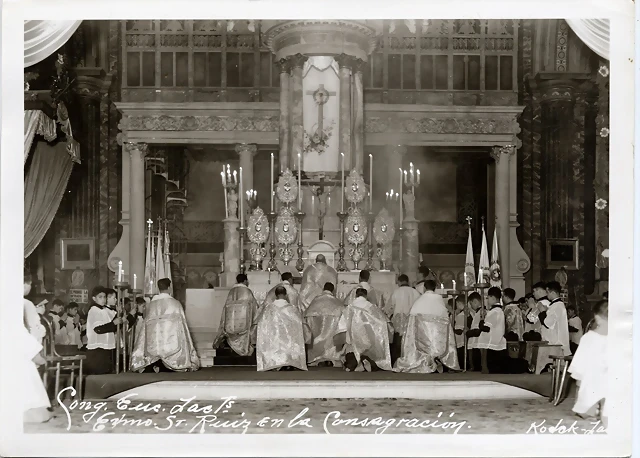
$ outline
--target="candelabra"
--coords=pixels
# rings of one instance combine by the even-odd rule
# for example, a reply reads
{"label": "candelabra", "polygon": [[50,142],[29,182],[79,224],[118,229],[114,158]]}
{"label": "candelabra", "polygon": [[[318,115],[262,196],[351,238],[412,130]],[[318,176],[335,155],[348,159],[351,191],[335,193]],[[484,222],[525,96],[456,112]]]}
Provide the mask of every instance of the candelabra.
{"label": "candelabra", "polygon": [[240,273],[244,274],[245,272],[245,263],[244,244],[246,228],[242,226],[238,228],[239,236],[239,249]]}
{"label": "candelabra", "polygon": [[[229,163],[225,167],[223,164],[221,175],[221,179],[224,191],[225,215],[226,218],[237,218],[238,197],[237,193],[238,183],[238,175],[236,170],[232,172]],[[241,195],[239,199],[243,199]]]}
{"label": "candelabra", "polygon": [[374,247],[374,239],[373,241],[374,236],[373,231],[374,218],[375,216],[371,210],[368,214],[368,221],[367,221],[369,229],[369,237],[367,255],[367,262],[365,268],[367,271],[372,271],[376,270],[374,266],[373,257],[375,252]]}
{"label": "candelabra", "polygon": [[116,373],[120,374],[121,359],[124,371],[126,372],[127,351],[126,324],[126,320],[124,308],[124,301],[129,285],[125,280],[115,283],[117,293],[116,314],[116,318],[120,319],[116,327]]}
{"label": "candelabra", "polygon": [[268,218],[270,227],[270,246],[269,253],[270,257],[267,269],[269,271],[277,271],[277,266],[276,255],[277,253],[275,241],[276,237],[275,229],[275,225],[277,214],[274,210],[268,214]]}
{"label": "candelabra", "polygon": [[338,272],[344,272],[348,271],[348,269],[344,257],[346,252],[345,247],[345,223],[348,213],[343,211],[336,213],[340,221],[340,239],[338,252],[339,258],[337,263],[336,268]]}
{"label": "candelabra", "polygon": [[298,232],[299,230],[298,238],[298,245],[297,250],[298,258],[296,262],[296,269],[300,272],[304,271],[305,264],[303,258],[304,253],[303,242],[303,236],[302,225],[305,214],[302,210],[296,212],[295,215],[298,225]]}

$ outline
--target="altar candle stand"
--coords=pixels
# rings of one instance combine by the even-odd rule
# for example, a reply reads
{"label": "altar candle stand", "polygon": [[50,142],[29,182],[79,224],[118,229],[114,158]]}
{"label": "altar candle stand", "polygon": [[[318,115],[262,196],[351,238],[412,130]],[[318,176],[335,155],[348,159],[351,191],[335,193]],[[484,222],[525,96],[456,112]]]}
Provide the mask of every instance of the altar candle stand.
{"label": "altar candle stand", "polygon": [[[115,336],[116,344],[116,374],[120,374],[120,362],[122,356],[123,358],[123,368],[126,373],[127,348],[126,350],[126,324],[123,322],[116,325],[116,332]],[[129,286],[128,282],[120,281],[114,284],[117,294],[116,313],[116,317],[122,319],[124,315],[124,300]]]}
{"label": "altar candle stand", "polygon": [[277,213],[273,210],[267,215],[270,227],[270,251],[269,249],[270,257],[267,270],[270,272],[277,270],[276,250],[275,237],[275,225],[277,217]]}
{"label": "altar candle stand", "polygon": [[[135,318],[133,327],[128,334],[129,334],[128,346],[129,350],[129,360],[130,360],[133,352],[133,348],[135,343],[135,335],[136,329],[137,319],[134,315],[134,319]],[[132,289],[130,292],[132,296],[131,301],[132,307],[136,302],[138,296],[143,296],[143,291],[140,289]],[[130,362],[126,362],[125,372],[127,372],[130,366]],[[123,324],[128,327],[128,321],[124,320]]]}
{"label": "altar candle stand", "polygon": [[[475,288],[479,291],[481,298],[481,315],[483,321],[486,316],[485,301],[485,290],[489,288],[490,284],[482,282],[475,284]],[[488,373],[487,356],[487,349],[481,349],[481,361],[482,373]]]}
{"label": "altar candle stand", "polygon": [[240,273],[245,274],[245,265],[244,242],[246,229],[242,223],[241,226],[237,229],[239,233],[239,249]]}
{"label": "altar candle stand", "polygon": [[339,258],[335,269],[339,272],[345,272],[349,270],[347,266],[344,258],[345,254],[345,241],[344,237],[345,231],[345,221],[348,213],[343,211],[336,213],[340,221],[340,239],[338,252]]}
{"label": "altar candle stand", "polygon": [[305,213],[301,210],[295,213],[298,224],[298,246],[297,250],[298,258],[296,262],[296,269],[300,272],[304,271],[305,266],[303,258],[304,253],[303,242],[303,238],[302,233],[303,235],[302,226]]}
{"label": "altar candle stand", "polygon": [[[463,331],[464,341],[464,357],[463,372],[467,372],[468,350],[468,341],[467,334],[468,328],[469,306],[469,294],[474,291],[473,287],[468,286],[465,284],[459,289],[464,295],[465,300],[464,311],[464,326]],[[455,291],[456,295],[459,291]]]}
{"label": "altar candle stand", "polygon": [[376,271],[374,264],[373,259],[374,252],[373,243],[373,232],[374,218],[374,214],[371,210],[368,214],[368,226],[369,230],[368,241],[368,255],[366,264],[365,269],[369,271]]}

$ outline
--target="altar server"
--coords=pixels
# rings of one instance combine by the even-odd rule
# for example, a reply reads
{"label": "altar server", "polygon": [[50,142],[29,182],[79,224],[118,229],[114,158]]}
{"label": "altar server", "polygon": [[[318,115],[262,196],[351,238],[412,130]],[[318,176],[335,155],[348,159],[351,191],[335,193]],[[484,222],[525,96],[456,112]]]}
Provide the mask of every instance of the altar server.
{"label": "altar server", "polygon": [[573,411],[583,418],[590,417],[601,418],[606,428],[607,418],[606,399],[608,395],[608,357],[607,353],[608,319],[608,301],[604,300],[597,303],[593,308],[595,325],[582,338],[568,370],[572,377],[577,381],[579,388]]}
{"label": "altar server", "polygon": [[293,279],[293,275],[289,272],[284,272],[281,276],[281,282],[277,285],[272,288],[267,294],[265,300],[265,304],[269,302],[273,302],[276,298],[275,290],[278,286],[282,286],[286,288],[287,294],[287,299],[291,305],[297,308],[300,308],[299,303],[299,294],[292,285]]}
{"label": "altar server", "polygon": [[411,309],[402,345],[402,357],[395,363],[394,370],[398,372],[424,373],[443,372],[443,365],[453,370],[460,370],[458,359],[454,331],[449,318],[449,312],[441,295],[435,293],[436,282],[431,279],[424,282],[425,293],[416,300]]}
{"label": "altar server", "polygon": [[117,325],[121,323],[121,319],[116,316],[116,311],[106,306],[107,298],[107,294],[112,295],[115,291],[98,286],[92,290],[90,308],[87,315],[86,333],[87,337],[86,369],[88,374],[106,374],[112,372],[114,367],[115,333],[117,329]]}
{"label": "altar server", "polygon": [[303,273],[301,283],[299,298],[299,306],[301,311],[305,311],[309,306],[315,297],[322,293],[325,283],[332,283],[337,286],[338,276],[335,269],[327,265],[325,256],[320,254],[316,258],[316,262],[306,267]]}
{"label": "altar server", "polygon": [[376,305],[383,310],[384,306],[384,301],[381,293],[378,291],[369,283],[370,279],[370,272],[366,270],[362,270],[359,274],[359,282],[347,295],[345,299],[345,303],[349,304],[354,301],[356,297],[355,293],[358,288],[364,288],[367,292],[367,300],[374,305]]}
{"label": "altar server", "polygon": [[277,286],[275,290],[276,298],[273,302],[266,302],[261,310],[257,319],[257,326],[255,339],[257,366],[257,371],[266,371],[283,368],[290,371],[293,367],[302,370],[307,370],[305,350],[305,336],[302,316],[299,310],[287,301],[287,292],[284,286]]}
{"label": "altar server", "polygon": [[136,337],[131,359],[131,371],[142,371],[150,367],[157,372],[162,369],[161,364],[168,370],[181,372],[198,370],[200,366],[199,359],[188,328],[184,311],[182,304],[170,295],[171,279],[163,278],[156,282],[160,293],[154,296],[146,308],[144,319],[144,325]]}
{"label": "altar server", "polygon": [[484,318],[478,324],[478,334],[475,348],[480,349],[482,355],[482,373],[499,373],[504,372],[505,368],[506,349],[505,328],[505,317],[500,303],[501,295],[500,289],[496,287],[492,287],[488,289],[487,302],[487,308],[489,309]]}
{"label": "altar server", "polygon": [[232,287],[228,294],[221,316],[221,320],[217,336],[215,341],[213,347],[217,348],[224,344],[225,340],[234,352],[241,356],[249,356],[253,354],[254,349],[251,339],[252,328],[255,327],[258,310],[258,304],[252,292],[249,288],[248,277],[244,274],[238,274],[236,277],[236,285]]}
{"label": "altar server", "polygon": [[344,344],[343,363],[346,371],[364,371],[391,370],[390,342],[393,337],[393,326],[388,318],[381,309],[367,300],[367,290],[363,288],[357,288],[355,292],[355,299],[346,308],[341,316],[338,328],[338,333],[334,339],[337,346]]}
{"label": "altar server", "polygon": [[307,361],[309,366],[325,366],[342,367],[339,350],[335,345],[333,338],[336,335],[340,318],[345,308],[344,303],[334,296],[335,286],[331,283],[326,283],[322,293],[314,299],[305,313],[304,321],[309,334],[310,340],[307,352]]}
{"label": "altar server", "polygon": [[402,344],[402,338],[405,333],[411,309],[414,303],[420,298],[420,294],[416,289],[409,286],[409,280],[407,275],[401,274],[398,278],[398,287],[393,293],[389,301],[385,306],[384,310],[388,317],[390,317],[395,331],[392,346],[392,361],[394,362],[400,355]]}
{"label": "altar server", "polygon": [[547,296],[551,301],[547,310],[538,315],[541,325],[541,329],[542,339],[552,345],[561,345],[565,356],[571,355],[569,333],[569,328],[566,308],[560,297],[561,291],[561,287],[558,282],[554,281],[547,284]]}
{"label": "altar server", "polygon": [[524,322],[521,310],[518,302],[515,301],[515,290],[511,288],[505,288],[502,293],[503,310],[505,317],[505,336],[508,341],[521,341],[524,333]]}

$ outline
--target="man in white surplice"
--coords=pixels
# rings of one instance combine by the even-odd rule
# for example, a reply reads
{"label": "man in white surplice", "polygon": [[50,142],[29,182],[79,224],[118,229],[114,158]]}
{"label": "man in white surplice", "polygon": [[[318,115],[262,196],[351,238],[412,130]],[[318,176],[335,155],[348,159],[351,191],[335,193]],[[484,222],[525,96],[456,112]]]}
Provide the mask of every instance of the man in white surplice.
{"label": "man in white surplice", "polygon": [[452,370],[459,370],[459,365],[453,328],[449,319],[448,310],[441,295],[435,293],[436,283],[432,280],[426,280],[424,284],[425,292],[412,306],[402,345],[402,357],[395,362],[394,371],[401,372],[429,373],[443,371],[443,365]]}
{"label": "man in white surplice", "polygon": [[299,310],[287,301],[287,292],[284,286],[277,286],[275,291],[276,299],[272,302],[266,302],[261,309],[257,318],[257,329],[254,339],[256,346],[257,371],[266,371],[283,368],[290,371],[294,368],[307,371],[305,344],[305,335],[302,316]]}
{"label": "man in white surplice", "polygon": [[416,300],[420,298],[420,294],[416,289],[409,286],[409,279],[407,275],[401,274],[398,278],[398,287],[393,293],[389,301],[385,306],[384,311],[391,319],[395,332],[391,351],[392,357],[394,363],[400,355],[402,338],[405,333],[411,309]]}

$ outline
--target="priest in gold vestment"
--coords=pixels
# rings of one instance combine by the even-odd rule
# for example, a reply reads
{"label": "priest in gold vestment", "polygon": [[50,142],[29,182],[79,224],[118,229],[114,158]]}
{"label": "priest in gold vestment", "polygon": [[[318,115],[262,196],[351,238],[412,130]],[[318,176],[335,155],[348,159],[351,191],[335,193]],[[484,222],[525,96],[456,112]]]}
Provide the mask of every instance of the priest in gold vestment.
{"label": "priest in gold vestment", "polygon": [[393,326],[388,318],[381,309],[367,300],[367,290],[359,287],[355,292],[355,300],[347,306],[340,319],[338,327],[338,334],[334,337],[334,341],[337,345],[344,344],[343,353],[343,363],[346,371],[362,371],[391,370],[390,342],[393,337]]}
{"label": "priest in gold vestment", "polygon": [[335,285],[331,283],[326,283],[322,293],[315,298],[305,313],[305,324],[310,336],[309,346],[307,350],[307,357],[308,365],[312,366],[333,365],[333,367],[342,367],[340,351],[336,346],[333,339],[337,332],[339,322],[345,307],[344,303],[334,296]]}
{"label": "priest in gold vestment", "polygon": [[337,284],[338,276],[336,270],[326,264],[326,260],[325,256],[320,254],[316,258],[316,263],[308,266],[303,273],[299,297],[299,302],[300,310],[304,313],[315,297],[322,293],[324,285],[327,283]]}
{"label": "priest in gold vestment", "polygon": [[273,287],[267,294],[264,303],[265,305],[276,300],[276,296],[275,291],[278,286],[282,286],[286,289],[287,293],[287,299],[289,303],[295,307],[300,309],[299,302],[299,294],[296,290],[292,285],[293,279],[293,275],[289,272],[284,272],[281,276],[281,283]]}
{"label": "priest in gold vestment", "polygon": [[181,303],[169,294],[171,282],[167,277],[158,281],[157,285],[160,293],[154,297],[146,307],[144,317],[144,322],[136,336],[133,350],[131,356],[131,371],[142,371],[151,366],[156,372],[160,370],[159,364],[162,363],[166,369],[173,371],[194,371],[200,369],[199,359],[189,331],[187,325],[185,313]]}
{"label": "priest in gold vestment", "polygon": [[244,274],[237,274],[236,279],[237,283],[230,290],[222,312],[218,335],[213,346],[216,348],[223,344],[225,339],[233,351],[241,356],[250,356],[253,352],[254,348],[251,340],[252,329],[255,325],[258,311],[258,304],[252,292],[248,286],[248,277]]}
{"label": "priest in gold vestment", "polygon": [[299,310],[287,301],[287,290],[282,286],[277,286],[275,291],[276,299],[272,302],[265,302],[258,316],[254,340],[256,345],[257,371],[266,371],[283,368],[289,370],[296,368],[302,370],[307,370],[305,350],[305,336],[302,316]]}
{"label": "priest in gold vestment", "polygon": [[402,356],[395,362],[394,371],[399,372],[425,373],[442,372],[444,366],[457,371],[459,367],[454,330],[449,318],[449,313],[442,297],[435,293],[436,283],[432,280],[426,280],[424,284],[425,292],[412,306],[407,324],[406,331],[402,341]]}

